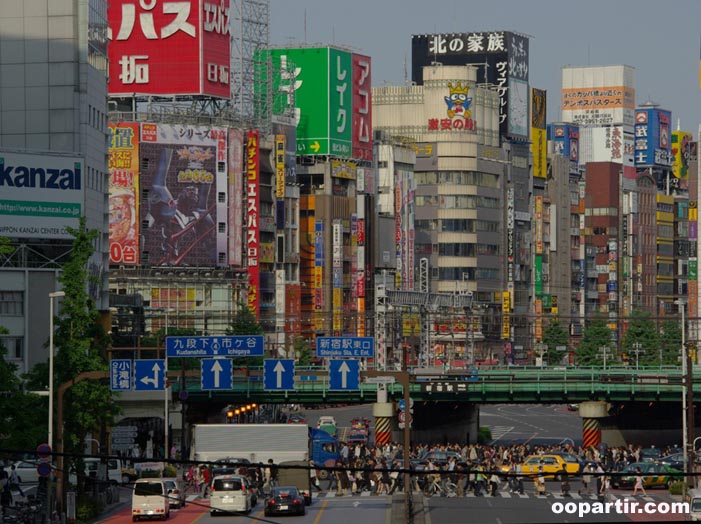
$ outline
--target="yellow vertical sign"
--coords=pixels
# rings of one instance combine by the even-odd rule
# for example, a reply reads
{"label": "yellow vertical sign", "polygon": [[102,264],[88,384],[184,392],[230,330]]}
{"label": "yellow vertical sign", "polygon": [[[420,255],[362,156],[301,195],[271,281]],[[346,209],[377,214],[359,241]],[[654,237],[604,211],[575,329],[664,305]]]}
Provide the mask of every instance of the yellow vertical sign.
{"label": "yellow vertical sign", "polygon": [[511,304],[510,303],[510,291],[502,292],[502,339],[510,339],[511,334],[510,317]]}
{"label": "yellow vertical sign", "polygon": [[286,138],[284,134],[277,134],[275,137],[275,157],[276,179],[276,198],[281,199],[285,197],[285,158]]}

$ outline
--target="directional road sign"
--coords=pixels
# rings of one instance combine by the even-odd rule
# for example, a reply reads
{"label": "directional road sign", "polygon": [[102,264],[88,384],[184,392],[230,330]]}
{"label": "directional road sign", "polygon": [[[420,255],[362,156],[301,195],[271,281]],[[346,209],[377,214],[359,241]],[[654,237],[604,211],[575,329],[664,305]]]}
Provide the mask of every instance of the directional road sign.
{"label": "directional road sign", "polygon": [[329,390],[341,390],[350,391],[359,389],[359,360],[347,360],[333,359],[329,361]]}
{"label": "directional road sign", "polygon": [[294,390],[295,367],[293,359],[264,359],[264,390]]}
{"label": "directional road sign", "polygon": [[233,364],[231,359],[225,358],[219,359],[203,359],[201,362],[201,390],[229,390],[233,389]]}
{"label": "directional road sign", "polygon": [[168,358],[199,357],[211,357],[215,356],[234,357],[264,356],[264,337],[260,335],[246,335],[244,336],[172,336],[166,337],[166,354]]}
{"label": "directional road sign", "polygon": [[161,390],[165,389],[165,361],[161,359],[145,359],[141,360],[134,360],[134,390]]}
{"label": "directional road sign", "polygon": [[335,357],[358,358],[372,358],[374,355],[374,338],[370,337],[317,337],[316,342],[316,356],[322,358]]}
{"label": "directional road sign", "polygon": [[132,360],[128,359],[112,359],[110,362],[110,391],[127,391],[131,390],[132,368]]}

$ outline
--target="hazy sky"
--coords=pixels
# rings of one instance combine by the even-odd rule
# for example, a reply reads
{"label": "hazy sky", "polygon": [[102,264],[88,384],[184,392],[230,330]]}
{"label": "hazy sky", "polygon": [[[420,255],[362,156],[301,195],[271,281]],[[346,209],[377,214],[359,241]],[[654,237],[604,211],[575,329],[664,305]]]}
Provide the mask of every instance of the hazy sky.
{"label": "hazy sky", "polygon": [[691,131],[696,138],[701,118],[701,92],[699,88],[699,63],[701,35],[701,0],[585,0],[270,0],[271,19],[270,23],[271,45],[284,45],[304,43],[336,44],[350,47],[372,57],[372,85],[401,85],[411,74],[411,34],[506,30],[530,35],[530,86],[548,90],[548,122],[559,120],[560,114],[561,67],[566,65],[575,66],[624,64],[635,67],[636,106],[651,100],[672,112],[674,130],[680,118],[682,130]]}

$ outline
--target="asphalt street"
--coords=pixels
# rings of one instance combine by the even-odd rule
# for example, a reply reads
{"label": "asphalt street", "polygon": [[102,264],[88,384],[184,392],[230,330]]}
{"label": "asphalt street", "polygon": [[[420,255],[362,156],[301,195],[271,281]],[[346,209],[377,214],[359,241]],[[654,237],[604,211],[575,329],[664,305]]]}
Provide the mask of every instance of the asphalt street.
{"label": "asphalt street", "polygon": [[501,405],[484,405],[480,407],[480,426],[486,426],[490,428],[492,433],[492,444],[503,445],[528,442],[557,444],[561,442],[566,442],[581,446],[582,436],[582,421],[577,411],[568,411],[566,405],[542,405],[505,404]]}

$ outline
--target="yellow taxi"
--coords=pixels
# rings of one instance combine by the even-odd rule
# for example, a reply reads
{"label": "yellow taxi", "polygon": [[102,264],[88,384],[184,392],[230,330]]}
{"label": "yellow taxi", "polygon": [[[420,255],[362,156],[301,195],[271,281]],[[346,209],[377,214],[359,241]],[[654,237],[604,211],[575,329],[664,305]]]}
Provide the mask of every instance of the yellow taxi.
{"label": "yellow taxi", "polygon": [[524,475],[533,475],[542,472],[546,478],[554,478],[559,479],[563,469],[564,468],[568,475],[575,475],[579,474],[580,467],[579,463],[569,462],[565,460],[562,456],[553,454],[545,454],[541,455],[534,455],[528,456],[520,466],[521,470]]}

